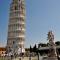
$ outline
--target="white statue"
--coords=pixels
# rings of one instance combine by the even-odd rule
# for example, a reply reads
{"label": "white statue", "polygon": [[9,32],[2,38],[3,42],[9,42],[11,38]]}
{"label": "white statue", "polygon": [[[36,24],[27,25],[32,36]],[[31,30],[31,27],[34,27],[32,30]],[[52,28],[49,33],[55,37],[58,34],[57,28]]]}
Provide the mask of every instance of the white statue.
{"label": "white statue", "polygon": [[54,36],[51,30],[50,32],[49,30],[48,34],[49,46],[49,53],[50,51],[49,56],[53,56],[52,57],[57,55],[56,50],[56,46],[54,42]]}

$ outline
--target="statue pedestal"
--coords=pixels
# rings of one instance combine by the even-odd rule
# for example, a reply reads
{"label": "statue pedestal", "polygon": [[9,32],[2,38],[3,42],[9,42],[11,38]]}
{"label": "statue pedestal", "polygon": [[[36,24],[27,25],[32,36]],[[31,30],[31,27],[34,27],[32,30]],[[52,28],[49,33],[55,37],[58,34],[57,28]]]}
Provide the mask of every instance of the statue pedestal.
{"label": "statue pedestal", "polygon": [[48,57],[47,60],[58,60],[57,57]]}

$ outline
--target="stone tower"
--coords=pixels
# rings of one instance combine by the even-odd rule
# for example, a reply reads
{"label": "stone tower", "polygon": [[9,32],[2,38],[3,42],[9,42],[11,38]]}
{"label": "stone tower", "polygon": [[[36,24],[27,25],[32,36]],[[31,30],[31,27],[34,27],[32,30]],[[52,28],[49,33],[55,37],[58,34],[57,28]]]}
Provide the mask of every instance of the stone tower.
{"label": "stone tower", "polygon": [[25,3],[24,5],[25,1],[26,0],[12,0],[11,4],[10,5],[10,9],[9,18],[8,31],[7,45],[7,48],[8,52],[12,50],[15,52],[18,50],[19,47],[21,50],[20,52],[23,52],[24,51],[24,47],[25,37]]}
{"label": "stone tower", "polygon": [[59,60],[57,59],[56,46],[54,40],[54,35],[52,31],[50,31],[49,30],[48,35],[49,47],[49,52],[48,59],[46,60]]}

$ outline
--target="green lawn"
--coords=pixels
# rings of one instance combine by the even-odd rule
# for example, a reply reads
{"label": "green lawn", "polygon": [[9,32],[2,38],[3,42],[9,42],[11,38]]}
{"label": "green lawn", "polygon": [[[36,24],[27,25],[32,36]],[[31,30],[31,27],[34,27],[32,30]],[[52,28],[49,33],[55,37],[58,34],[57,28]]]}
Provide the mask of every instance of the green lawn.
{"label": "green lawn", "polygon": [[6,57],[0,57],[0,60],[6,60]]}
{"label": "green lawn", "polygon": [[0,57],[0,60],[6,60],[2,57]]}

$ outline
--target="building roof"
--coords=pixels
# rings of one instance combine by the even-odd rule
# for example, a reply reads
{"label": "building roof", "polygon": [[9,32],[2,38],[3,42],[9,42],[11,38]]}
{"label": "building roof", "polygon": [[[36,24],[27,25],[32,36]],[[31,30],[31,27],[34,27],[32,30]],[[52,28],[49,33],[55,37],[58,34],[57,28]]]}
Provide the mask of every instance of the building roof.
{"label": "building roof", "polygon": [[0,47],[0,51],[6,51],[6,48],[4,47]]}

